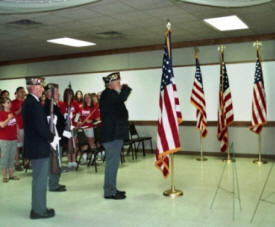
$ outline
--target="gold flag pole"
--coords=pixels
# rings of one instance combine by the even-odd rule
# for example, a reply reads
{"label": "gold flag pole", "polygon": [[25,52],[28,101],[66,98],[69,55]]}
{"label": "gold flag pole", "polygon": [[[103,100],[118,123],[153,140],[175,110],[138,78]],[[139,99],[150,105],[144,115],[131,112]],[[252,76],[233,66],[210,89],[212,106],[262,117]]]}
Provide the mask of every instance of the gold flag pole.
{"label": "gold flag pole", "polygon": [[[197,161],[207,161],[207,158],[204,157],[203,152],[203,139],[201,133],[202,132],[198,132],[200,133],[200,157],[196,158]],[[195,46],[194,51],[195,59],[199,59],[198,55],[199,51],[200,50],[196,47]]]}
{"label": "gold flag pole", "polygon": [[183,195],[183,192],[182,191],[175,188],[174,179],[174,153],[172,153],[171,156],[171,189],[169,189],[163,192],[164,197],[165,196],[168,196],[172,198],[175,198]]}
{"label": "gold flag pole", "polygon": [[[253,163],[257,165],[267,164],[268,163],[267,161],[262,159],[262,148],[261,133],[259,133],[258,136],[258,158],[257,160],[253,160]],[[256,47],[257,56],[259,59],[260,65],[261,63],[260,48],[262,45],[262,43],[257,40],[254,44],[253,42],[253,46]],[[261,67],[262,69],[262,66]]]}
{"label": "gold flag pole", "polygon": [[203,140],[202,142],[203,139],[201,133],[200,134],[200,157],[199,157],[195,160],[200,161],[207,161],[207,158],[204,157],[203,152]]}
{"label": "gold flag pole", "polygon": [[[222,65],[224,62],[224,51],[225,47],[226,46],[222,45],[217,49],[220,51],[220,59]],[[228,146],[227,149],[227,158],[226,158],[222,160],[228,163],[228,164],[233,162],[236,160],[232,160],[231,156],[230,155],[230,151]],[[224,69],[222,66],[221,68],[221,73],[220,71],[222,78],[222,86],[225,86],[224,85],[224,81],[223,83],[224,77],[223,78],[224,73],[223,71]],[[228,142],[229,140],[229,133],[227,129]],[[222,91],[223,91],[223,87],[222,87]]]}
{"label": "gold flag pole", "polygon": [[261,140],[261,132],[258,136],[258,158],[257,160],[253,160],[253,163],[257,165],[267,164],[268,163],[267,161],[262,159],[262,148],[261,143],[262,145]]}
{"label": "gold flag pole", "polygon": [[[183,195],[183,192],[181,190],[177,190],[175,187],[174,180],[174,153],[172,153],[171,156],[171,189],[169,189],[163,192],[164,197],[165,196],[168,196],[172,198],[175,198]],[[171,30],[171,24],[169,20],[167,22],[166,28],[167,26],[167,32]],[[169,53],[170,56],[170,47],[168,47]],[[170,45],[170,42],[167,42],[168,45]]]}

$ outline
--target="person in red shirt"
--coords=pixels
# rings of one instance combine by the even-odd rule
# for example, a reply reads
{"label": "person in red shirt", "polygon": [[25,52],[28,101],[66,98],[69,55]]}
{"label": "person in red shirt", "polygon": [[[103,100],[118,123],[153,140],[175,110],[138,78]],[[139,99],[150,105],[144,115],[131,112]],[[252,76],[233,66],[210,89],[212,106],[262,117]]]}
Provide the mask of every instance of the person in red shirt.
{"label": "person in red shirt", "polygon": [[15,158],[15,162],[16,162],[15,166],[15,170],[18,171],[22,171],[22,168],[20,164],[20,160],[19,155],[20,157],[20,152],[22,152],[23,143],[24,133],[22,116],[21,109],[22,103],[24,102],[24,98],[26,93],[24,88],[23,87],[19,87],[16,89],[15,96],[16,97],[11,103],[11,111],[15,117],[16,119],[17,124],[19,128],[20,138],[22,138],[20,142],[17,143],[17,150]]}
{"label": "person in red shirt", "polygon": [[74,97],[74,101],[78,104],[79,109],[81,110],[83,106],[83,95],[82,91],[78,90],[78,92],[77,90]]}
{"label": "person in red shirt", "polygon": [[100,117],[99,112],[99,107],[92,104],[92,98],[90,94],[85,94],[84,98],[84,102],[83,107],[81,111],[81,115],[79,124],[78,125],[79,127],[83,127],[86,135],[87,136],[90,147],[92,148],[95,146],[94,143],[94,135],[93,126],[94,128],[93,122],[99,120]]}
{"label": "person in red shirt", "polygon": [[67,88],[64,92],[63,98],[64,102],[59,102],[59,106],[62,113],[66,121],[66,127],[63,134],[64,142],[64,143],[68,145],[67,147],[68,153],[67,151],[68,157],[68,167],[71,168],[75,168],[77,167],[76,158],[76,138],[73,128],[77,126],[78,124],[79,119],[80,115],[80,110],[78,105],[74,100],[73,102],[74,93],[72,89],[71,88]]}
{"label": "person in red shirt", "polygon": [[[9,98],[5,97],[6,98],[1,98],[0,103],[1,108],[0,115],[0,144],[1,154],[0,163],[0,167],[2,170],[3,182],[6,183],[10,180],[19,180],[19,178],[18,177],[13,175],[13,168],[16,151],[17,143],[17,139],[20,140],[19,133],[19,129],[17,124],[16,119],[11,111],[11,102]],[[9,178],[7,177],[7,173],[9,173]]]}

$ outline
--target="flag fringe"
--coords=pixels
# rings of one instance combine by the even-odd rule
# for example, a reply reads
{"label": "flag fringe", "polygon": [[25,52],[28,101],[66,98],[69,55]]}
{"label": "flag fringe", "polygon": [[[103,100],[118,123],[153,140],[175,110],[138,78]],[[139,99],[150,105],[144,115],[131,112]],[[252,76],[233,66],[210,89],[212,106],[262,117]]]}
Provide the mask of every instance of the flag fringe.
{"label": "flag fringe", "polygon": [[[161,164],[165,166],[164,167],[168,172],[169,173],[169,167],[164,161],[165,158],[168,157],[169,154],[175,153],[181,150],[181,147],[177,147],[177,148],[166,151],[158,155],[158,160],[155,161],[155,165],[163,174],[163,170],[162,170],[159,165]],[[163,178],[167,178],[169,174],[166,175],[162,175],[165,177]]]}

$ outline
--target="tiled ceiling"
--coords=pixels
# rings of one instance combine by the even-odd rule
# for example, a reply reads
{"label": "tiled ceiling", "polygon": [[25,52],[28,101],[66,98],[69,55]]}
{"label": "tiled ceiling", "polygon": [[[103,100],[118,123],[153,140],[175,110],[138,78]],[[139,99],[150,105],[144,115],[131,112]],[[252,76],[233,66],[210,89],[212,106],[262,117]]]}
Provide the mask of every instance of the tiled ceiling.
{"label": "tiled ceiling", "polygon": [[[0,15],[0,62],[14,60],[68,54],[90,52],[101,50],[106,50],[130,47],[144,46],[162,43],[167,19],[171,20],[173,32],[172,38],[173,42],[243,36],[275,33],[275,2],[251,7],[237,8],[220,8],[181,3],[175,0],[103,0],[97,3],[74,8],[51,12],[20,15]],[[203,19],[213,17],[231,15],[233,14],[238,16],[249,26],[249,30],[221,32],[214,29],[203,22]],[[52,44],[46,42],[47,39],[57,38],[65,36],[95,42],[96,46],[80,48],[69,47]],[[15,26],[8,23],[24,19],[31,20],[42,24],[32,26]],[[105,39],[97,37],[97,33],[109,32],[114,31],[122,33],[122,37]]]}

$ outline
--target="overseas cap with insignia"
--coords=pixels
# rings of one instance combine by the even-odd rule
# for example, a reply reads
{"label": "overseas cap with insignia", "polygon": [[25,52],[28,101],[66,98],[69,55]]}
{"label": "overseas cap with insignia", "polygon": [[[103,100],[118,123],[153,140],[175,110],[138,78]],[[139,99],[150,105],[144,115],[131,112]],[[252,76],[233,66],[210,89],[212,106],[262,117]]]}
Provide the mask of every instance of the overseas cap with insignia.
{"label": "overseas cap with insignia", "polygon": [[108,75],[105,77],[103,77],[103,81],[104,81],[106,85],[113,81],[121,79],[120,78],[120,72],[116,72],[112,73]]}
{"label": "overseas cap with insignia", "polygon": [[43,87],[44,82],[44,78],[40,77],[35,77],[37,78],[26,78],[26,85],[42,85]]}

